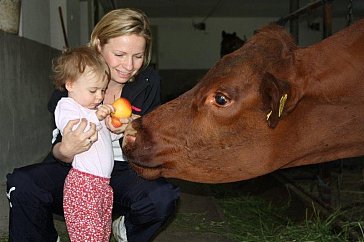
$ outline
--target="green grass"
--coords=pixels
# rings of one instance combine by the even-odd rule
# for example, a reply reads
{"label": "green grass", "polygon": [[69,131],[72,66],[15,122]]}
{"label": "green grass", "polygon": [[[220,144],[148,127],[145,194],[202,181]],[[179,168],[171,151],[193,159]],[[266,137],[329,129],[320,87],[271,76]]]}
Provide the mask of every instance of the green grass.
{"label": "green grass", "polygon": [[192,230],[203,233],[207,232],[220,234],[232,240],[242,242],[286,242],[290,241],[315,242],[344,242],[349,241],[349,231],[354,227],[359,228],[361,232],[359,242],[364,242],[364,233],[362,227],[363,221],[354,223],[347,223],[342,225],[343,229],[335,233],[335,223],[336,219],[340,214],[339,210],[327,218],[323,218],[313,207],[314,212],[313,215],[306,215],[306,220],[299,222],[295,222],[288,218],[285,212],[289,206],[289,202],[281,207],[274,206],[261,198],[253,196],[242,195],[238,193],[224,190],[216,189],[215,194],[218,202],[224,213],[225,222],[206,221],[204,214],[192,213],[183,213],[177,214],[174,224],[183,228]]}
{"label": "green grass", "polygon": [[6,235],[0,235],[0,242],[8,242],[8,236]]}

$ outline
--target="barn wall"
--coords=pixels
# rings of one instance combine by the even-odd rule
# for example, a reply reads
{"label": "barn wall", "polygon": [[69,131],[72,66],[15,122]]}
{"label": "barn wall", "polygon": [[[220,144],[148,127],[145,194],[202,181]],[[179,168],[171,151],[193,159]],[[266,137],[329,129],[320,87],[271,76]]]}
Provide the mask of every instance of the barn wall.
{"label": "barn wall", "polygon": [[0,138],[0,181],[4,183],[6,174],[14,169],[14,167],[18,167],[36,162],[42,159],[50,149],[52,128],[51,115],[47,109],[47,102],[53,89],[53,85],[50,80],[51,59],[60,52],[47,46],[25,38],[20,37],[0,31],[0,84],[1,82],[0,97],[1,102],[0,109]]}
{"label": "barn wall", "polygon": [[[229,32],[236,32],[238,36],[242,38],[245,36],[248,38],[252,36],[254,31],[269,23],[278,19],[279,17],[274,18],[209,18],[206,22],[206,31],[196,30],[191,23],[198,23],[202,19],[178,18],[152,18],[151,21],[157,30],[157,36],[154,40],[154,44],[157,45],[158,55],[158,61],[157,66],[162,70],[166,69],[183,70],[193,70],[208,69],[214,65],[219,58],[221,35],[222,30]],[[311,22],[319,22],[321,29],[318,31],[308,28],[308,19],[302,18],[299,23],[299,45],[306,46],[319,41],[322,39],[322,25],[321,16],[309,20]],[[346,22],[345,18],[333,18],[333,33],[345,27]]]}
{"label": "barn wall", "polygon": [[[155,50],[156,50],[154,59],[158,62],[156,64],[162,77],[161,87],[162,97],[162,101],[167,101],[179,95],[193,87],[198,80],[219,60],[221,36],[221,31],[234,32],[243,39],[244,35],[248,38],[252,36],[255,30],[278,18],[212,18],[207,21],[205,31],[197,30],[193,28],[191,19],[164,19],[152,19],[155,34],[154,39]],[[307,19],[304,19],[299,22],[299,46],[306,46],[319,42],[322,38],[322,24],[321,17],[310,19],[310,22],[319,22],[321,29],[320,31],[309,29]],[[333,21],[333,32],[343,29],[346,24],[345,18],[335,18]]]}
{"label": "barn wall", "polygon": [[161,77],[161,99],[162,103],[166,102],[172,99],[177,97],[186,91],[192,88],[203,76],[208,70],[203,69],[191,70],[185,70],[171,69],[169,70],[160,70],[159,73]]}
{"label": "barn wall", "polygon": [[206,31],[196,30],[191,23],[198,23],[201,19],[194,20],[189,18],[156,18],[151,20],[153,25],[157,25],[158,31],[158,38],[154,39],[154,43],[158,45],[158,65],[159,69],[208,69],[219,59],[221,35],[222,30],[229,32],[235,31],[240,38],[245,35],[248,37],[252,35],[254,30],[259,26],[261,26],[272,20],[271,18],[247,18],[243,19],[235,18],[212,18],[206,21]]}
{"label": "barn wall", "polygon": [[28,0],[22,1],[22,5],[20,27],[20,31],[19,35],[24,37],[52,47],[61,50],[65,45],[61,22],[58,8],[61,7],[68,40],[70,46],[75,47],[86,44],[89,38],[91,26],[90,20],[93,16],[88,16],[89,12],[88,8],[92,8],[91,0],[82,0],[78,1],[72,0]]}
{"label": "barn wall", "polygon": [[[254,31],[272,21],[279,19],[282,16],[258,17],[234,17],[215,17],[211,16],[205,21],[206,25],[206,30],[202,31],[194,28],[192,23],[198,23],[205,19],[201,17],[189,18],[151,18],[151,22],[153,26],[154,38],[153,42],[156,47],[153,60],[158,68],[162,70],[198,70],[210,68],[219,58],[221,35],[222,30],[229,32],[236,32],[241,38],[245,35],[248,39],[252,35]],[[58,49],[62,49],[64,45],[63,35],[57,7],[62,7],[69,42],[72,47],[86,44],[93,26],[93,18],[94,10],[93,1],[89,0],[74,1],[74,0],[28,0],[22,2],[22,16],[20,32],[22,36]],[[307,16],[300,17],[299,32],[299,43],[304,46],[317,42],[322,39],[322,11],[318,10]],[[336,31],[345,27],[346,19],[346,8],[340,12],[340,17],[334,14],[333,25],[333,30]],[[319,22],[321,27],[319,31],[311,30],[307,25],[313,22]],[[355,14],[359,11],[354,11],[354,18],[358,19],[362,16]],[[343,6],[336,6],[336,1],[333,1],[333,8],[336,9]],[[102,11],[100,6],[100,11],[99,15],[102,16]]]}

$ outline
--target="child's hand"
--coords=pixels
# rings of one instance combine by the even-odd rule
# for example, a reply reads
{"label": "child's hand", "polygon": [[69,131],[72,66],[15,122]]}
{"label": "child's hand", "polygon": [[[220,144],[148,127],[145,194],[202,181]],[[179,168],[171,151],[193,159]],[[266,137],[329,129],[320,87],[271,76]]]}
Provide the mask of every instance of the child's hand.
{"label": "child's hand", "polygon": [[113,112],[114,112],[114,107],[113,109],[112,105],[104,104],[100,105],[97,108],[96,114],[97,118],[101,121],[103,120]]}

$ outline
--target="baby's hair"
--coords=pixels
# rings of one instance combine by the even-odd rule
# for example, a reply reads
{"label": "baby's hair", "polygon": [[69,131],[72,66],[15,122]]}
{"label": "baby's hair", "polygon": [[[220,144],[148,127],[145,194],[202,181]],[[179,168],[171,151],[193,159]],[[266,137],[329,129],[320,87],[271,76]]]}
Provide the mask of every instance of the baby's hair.
{"label": "baby's hair", "polygon": [[67,81],[76,81],[84,72],[87,66],[97,75],[102,79],[106,77],[109,82],[110,78],[110,70],[107,64],[101,54],[94,49],[89,47],[78,47],[80,48],[68,49],[65,51],[57,58],[53,62],[53,77],[54,83],[56,88],[60,90],[64,90]]}

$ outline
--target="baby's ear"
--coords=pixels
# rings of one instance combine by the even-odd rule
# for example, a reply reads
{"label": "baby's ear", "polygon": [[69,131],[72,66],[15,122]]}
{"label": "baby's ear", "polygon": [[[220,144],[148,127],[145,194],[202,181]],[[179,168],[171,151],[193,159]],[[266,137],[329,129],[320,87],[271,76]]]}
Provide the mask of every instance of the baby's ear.
{"label": "baby's ear", "polygon": [[71,91],[73,87],[73,82],[72,82],[69,80],[67,80],[65,84],[65,87],[67,91]]}

